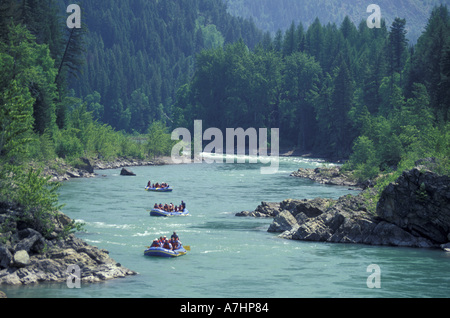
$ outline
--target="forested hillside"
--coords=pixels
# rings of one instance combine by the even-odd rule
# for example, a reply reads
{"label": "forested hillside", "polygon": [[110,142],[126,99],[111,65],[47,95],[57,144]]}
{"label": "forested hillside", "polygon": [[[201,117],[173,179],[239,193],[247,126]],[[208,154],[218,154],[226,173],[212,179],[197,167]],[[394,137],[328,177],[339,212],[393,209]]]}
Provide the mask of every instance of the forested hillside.
{"label": "forested hillside", "polygon": [[274,34],[279,30],[286,31],[292,22],[298,24],[301,22],[307,29],[317,17],[322,24],[333,23],[340,24],[347,15],[357,26],[362,20],[366,21],[370,14],[365,11],[370,3],[374,3],[380,6],[383,17],[389,26],[397,16],[408,21],[407,32],[408,30],[408,39],[414,44],[426,25],[430,13],[435,6],[448,3],[448,0],[382,0],[371,2],[359,0],[241,0],[224,0],[228,5],[228,10],[232,15],[248,18],[252,18],[256,25],[264,31],[268,31]]}
{"label": "forested hillside", "polygon": [[[3,108],[2,134],[0,149],[2,155],[7,155],[7,149],[18,150],[15,146],[20,133],[27,142],[23,155],[29,158],[48,160],[56,156],[74,158],[81,155],[108,157],[123,155],[143,156],[145,151],[133,143],[128,143],[129,136],[115,131],[140,134],[145,134],[155,121],[154,128],[172,124],[172,102],[178,87],[189,81],[194,71],[195,54],[204,49],[220,47],[242,38],[249,47],[254,47],[262,38],[262,33],[250,22],[229,15],[222,0],[156,1],[81,1],[82,29],[69,29],[66,25],[67,14],[65,4],[59,1],[35,0],[4,0],[0,6],[0,66],[2,73],[0,81],[0,91],[4,103],[20,96],[20,103]],[[14,107],[32,105],[20,114],[13,113]],[[13,115],[24,122],[13,127]]]}
{"label": "forested hillside", "polygon": [[156,120],[170,121],[172,116],[171,107],[175,93],[178,87],[186,83],[193,74],[195,55],[203,49],[221,47],[225,44],[234,42],[242,38],[251,49],[262,39],[262,33],[251,23],[241,18],[236,18],[227,13],[225,4],[220,0],[158,1],[135,0],[131,1],[111,0],[87,1],[79,1],[84,13],[83,20],[89,30],[85,38],[86,59],[87,63],[82,67],[80,76],[70,83],[75,95],[88,101],[88,110],[94,111],[95,117],[119,130],[144,133],[152,122]]}
{"label": "forested hillside", "polygon": [[450,168],[450,16],[447,6],[434,8],[416,45],[410,46],[407,40],[408,21],[398,18],[378,29],[369,29],[364,21],[355,25],[347,16],[338,24],[322,24],[318,18],[309,26],[293,22],[285,32],[278,31],[275,36],[259,31],[252,22],[229,15],[222,0],[149,1],[141,0],[81,1],[83,28],[68,29],[66,23],[67,14],[61,2],[54,0],[2,0],[0,7],[0,201],[16,202],[24,205],[44,222],[57,207],[55,188],[50,186],[36,167],[55,165],[62,159],[72,165],[82,164],[81,157],[112,159],[125,156],[140,158],[171,153],[170,129],[181,127],[192,128],[194,120],[201,119],[204,127],[233,128],[280,128],[281,146],[322,155],[335,159],[350,159],[346,166],[362,179],[372,178],[380,172],[400,171],[419,158],[434,157],[439,171],[448,175]]}
{"label": "forested hillside", "polygon": [[410,161],[425,156],[441,157],[448,165],[450,134],[449,123],[450,109],[450,18],[447,6],[440,6],[433,10],[424,32],[418,40],[417,45],[410,47],[406,38],[407,20],[397,18],[389,27],[384,23],[380,29],[369,29],[365,21],[356,26],[346,17],[339,25],[331,24],[323,25],[317,18],[309,28],[294,24],[284,33],[278,32],[273,39],[266,35],[262,43],[254,50],[250,50],[242,41],[220,48],[203,51],[197,58],[196,74],[190,83],[180,88],[175,105],[176,123],[182,127],[191,127],[194,119],[204,119],[204,126],[224,128],[229,127],[264,127],[279,128],[282,146],[291,147],[336,159],[352,158],[348,166],[359,169],[364,178],[373,177],[381,170],[394,169],[405,160]]}
{"label": "forested hillside", "polygon": [[229,15],[222,0],[152,1],[137,0],[123,1],[80,1],[82,28],[67,28],[66,4],[55,0],[2,0],[0,6],[0,201],[15,202],[26,206],[26,212],[38,213],[38,219],[45,222],[48,214],[57,210],[56,188],[48,184],[48,178],[42,178],[43,167],[58,170],[63,166],[83,166],[82,157],[111,160],[122,157],[145,158],[170,153],[171,143],[166,124],[170,125],[172,99],[179,85],[187,82],[194,71],[195,54],[203,49],[220,47],[241,38],[251,47],[261,40],[262,34],[252,23]]}

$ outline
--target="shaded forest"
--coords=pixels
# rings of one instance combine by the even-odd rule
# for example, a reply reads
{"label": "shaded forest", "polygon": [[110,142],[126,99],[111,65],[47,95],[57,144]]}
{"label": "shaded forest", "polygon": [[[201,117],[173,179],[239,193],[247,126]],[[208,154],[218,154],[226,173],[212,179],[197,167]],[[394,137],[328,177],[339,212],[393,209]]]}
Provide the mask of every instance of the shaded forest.
{"label": "shaded forest", "polygon": [[220,0],[156,1],[135,0],[131,1],[103,0],[99,1],[79,1],[84,13],[83,20],[89,30],[85,38],[86,63],[80,70],[80,75],[70,83],[74,96],[85,99],[89,111],[93,111],[95,118],[120,130],[130,132],[144,133],[152,122],[160,120],[169,121],[172,116],[171,108],[177,88],[188,81],[192,77],[194,70],[195,54],[204,49],[216,48],[243,39],[251,49],[262,39],[263,33],[256,28],[254,24],[242,18],[236,18],[227,13],[225,4]]}

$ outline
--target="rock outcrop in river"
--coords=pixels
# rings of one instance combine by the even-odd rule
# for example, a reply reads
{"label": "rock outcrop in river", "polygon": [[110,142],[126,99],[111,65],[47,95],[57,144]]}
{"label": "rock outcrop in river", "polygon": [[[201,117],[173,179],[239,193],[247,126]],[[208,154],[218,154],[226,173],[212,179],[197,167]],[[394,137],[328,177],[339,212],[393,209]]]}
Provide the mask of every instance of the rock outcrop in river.
{"label": "rock outcrop in river", "polygon": [[[348,195],[336,200],[318,198],[313,200],[286,200],[280,203],[263,203],[253,212],[240,212],[237,216],[261,216],[262,211],[266,211],[265,216],[275,217],[269,228],[268,232],[279,232],[282,238],[298,240],[393,246],[414,247],[436,247],[449,248],[444,244],[450,242],[450,178],[446,176],[440,176],[430,171],[417,168],[410,171],[405,171],[397,181],[389,185],[382,193],[375,212],[370,212],[372,203],[370,197],[363,192],[356,196]],[[374,191],[372,188],[364,191]]]}
{"label": "rock outcrop in river", "polygon": [[313,169],[299,168],[298,170],[291,173],[290,176],[308,179],[322,184],[344,186],[362,188],[367,188],[370,184],[370,182],[361,183],[356,180],[352,177],[352,173],[347,171],[343,171],[340,166],[336,166],[329,168],[317,168]]}
{"label": "rock outcrop in river", "polygon": [[426,238],[441,245],[450,241],[450,177],[446,176],[440,176],[430,171],[417,168],[410,171],[405,171],[398,179],[395,183],[388,185],[381,195],[377,208],[377,213],[381,219],[394,224],[415,236]]}
{"label": "rock outcrop in river", "polygon": [[51,221],[52,227],[52,233],[41,233],[35,229],[29,227],[29,222],[23,222],[19,216],[24,212],[19,206],[0,202],[0,226],[2,230],[0,234],[0,284],[17,285],[22,285],[44,282],[66,282],[70,275],[68,271],[69,265],[77,265],[80,269],[81,283],[93,283],[137,274],[135,272],[123,267],[108,255],[108,251],[91,246],[72,234],[62,235],[72,220],[65,215],[57,212]]}

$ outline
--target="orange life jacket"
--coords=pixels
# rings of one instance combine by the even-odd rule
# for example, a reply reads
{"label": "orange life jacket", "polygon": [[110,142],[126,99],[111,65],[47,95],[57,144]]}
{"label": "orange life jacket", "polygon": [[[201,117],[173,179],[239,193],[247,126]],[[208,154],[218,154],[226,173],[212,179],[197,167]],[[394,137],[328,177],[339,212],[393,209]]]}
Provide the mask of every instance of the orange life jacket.
{"label": "orange life jacket", "polygon": [[172,248],[172,246],[169,242],[165,242],[163,248],[171,250]]}

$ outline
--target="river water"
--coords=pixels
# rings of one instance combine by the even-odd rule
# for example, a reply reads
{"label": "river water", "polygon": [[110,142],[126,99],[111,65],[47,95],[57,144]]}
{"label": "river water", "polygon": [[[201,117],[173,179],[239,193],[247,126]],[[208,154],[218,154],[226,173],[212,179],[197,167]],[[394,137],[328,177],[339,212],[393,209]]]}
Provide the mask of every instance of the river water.
{"label": "river water", "polygon": [[[66,204],[62,211],[73,219],[85,223],[85,232],[76,234],[90,244],[109,250],[111,257],[124,266],[139,273],[138,275],[97,284],[82,284],[81,289],[70,289],[64,284],[46,284],[37,286],[15,287],[1,286],[10,298],[165,298],[265,298],[418,297],[448,297],[450,290],[450,254],[437,250],[385,247],[293,241],[281,239],[267,230],[272,220],[236,217],[234,213],[246,210],[254,210],[262,201],[277,202],[290,198],[307,199],[318,197],[335,198],[356,192],[343,187],[320,185],[307,180],[290,177],[289,173],[301,167],[308,168],[321,167],[324,163],[318,160],[290,157],[280,159],[279,172],[273,175],[260,174],[260,164],[198,164],[131,168],[137,177],[120,177],[120,169],[100,171],[98,177],[91,179],[77,179],[64,183],[60,190],[60,202]],[[142,254],[153,239],[162,235],[170,236],[175,230],[184,244],[192,247],[187,255],[174,259],[148,258]],[[186,201],[190,216],[165,218],[150,217],[148,210],[156,203],[178,203]],[[173,193],[150,193],[143,190],[148,181],[168,183],[175,188]],[[370,264],[377,264],[381,272],[379,276],[380,288],[369,288],[367,282],[371,273],[366,270]]]}

